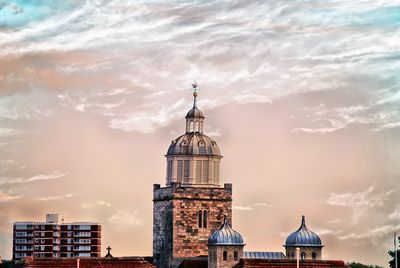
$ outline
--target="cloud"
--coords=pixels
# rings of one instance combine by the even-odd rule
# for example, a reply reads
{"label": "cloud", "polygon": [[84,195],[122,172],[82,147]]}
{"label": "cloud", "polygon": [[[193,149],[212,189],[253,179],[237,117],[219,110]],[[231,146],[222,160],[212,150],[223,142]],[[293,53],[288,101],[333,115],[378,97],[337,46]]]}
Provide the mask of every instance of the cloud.
{"label": "cloud", "polygon": [[56,179],[64,177],[70,174],[68,173],[64,173],[57,171],[52,172],[54,173],[48,174],[40,174],[32,177],[26,180],[22,181],[22,183],[37,181],[48,180]]}
{"label": "cloud", "polygon": [[20,198],[22,196],[20,195],[11,195],[7,193],[5,193],[0,191],[0,203],[3,203],[12,201]]}
{"label": "cloud", "polygon": [[400,205],[398,205],[395,209],[389,216],[390,219],[399,220],[400,220]]}
{"label": "cloud", "polygon": [[0,137],[7,137],[11,136],[20,135],[21,133],[22,132],[11,128],[6,128],[0,127]]}
{"label": "cloud", "polygon": [[241,104],[252,103],[272,103],[272,100],[268,98],[268,97],[264,95],[250,94],[240,94],[242,95],[237,95],[233,97],[233,101],[234,100]]}
{"label": "cloud", "polygon": [[103,200],[99,200],[95,202],[93,202],[81,203],[81,207],[86,209],[90,209],[96,207],[110,207],[112,206],[111,203],[109,203]]}
{"label": "cloud", "polygon": [[119,210],[114,214],[108,218],[108,222],[113,228],[117,230],[126,231],[130,229],[132,227],[142,226],[144,224],[143,220],[139,217],[139,215],[138,211]]}
{"label": "cloud", "polygon": [[256,203],[246,206],[239,205],[233,206],[234,211],[235,210],[242,211],[250,211],[255,209],[259,207],[272,207],[272,205],[265,203]]}
{"label": "cloud", "polygon": [[370,238],[377,238],[387,236],[400,229],[400,225],[384,225],[386,226],[382,226],[361,232],[355,233],[357,232],[353,232],[342,236],[337,237],[341,240],[350,240]]}
{"label": "cloud", "polygon": [[82,193],[67,193],[69,194],[59,195],[54,195],[50,196],[42,197],[37,198],[36,200],[43,201],[49,201],[62,200],[62,199],[74,197],[82,195]]}
{"label": "cloud", "polygon": [[49,105],[53,100],[53,95],[49,94],[45,91],[36,89],[31,89],[33,90],[28,90],[19,92],[6,96],[3,95],[0,99],[0,119],[14,120],[23,119],[31,120],[33,119],[37,120],[49,117],[53,115],[53,111],[49,107],[51,106]]}
{"label": "cloud", "polygon": [[151,133],[156,129],[167,125],[174,119],[182,116],[183,112],[187,107],[187,103],[182,98],[173,104],[168,106],[164,104],[155,104],[154,107],[158,109],[156,109],[153,114],[150,112],[139,112],[141,111],[134,112],[127,116],[120,118],[113,118],[110,122],[109,127],[115,129],[120,129],[128,132],[131,131],[137,131],[145,133]]}
{"label": "cloud", "polygon": [[386,203],[390,203],[391,198],[397,191],[393,189],[385,192],[379,192],[375,191],[375,187],[373,185],[364,191],[359,192],[335,193],[330,193],[329,197],[326,201],[327,204],[333,206],[346,207],[352,209],[352,223],[356,224],[360,222],[361,218],[377,213],[376,210],[377,209],[385,207]]}
{"label": "cloud", "polygon": [[57,171],[52,172],[54,173],[46,174],[42,174],[36,175],[27,179],[25,178],[17,178],[7,179],[3,179],[3,181],[0,185],[3,184],[20,184],[34,182],[39,181],[43,181],[56,179],[64,177],[70,174],[68,173],[64,173]]}
{"label": "cloud", "polygon": [[321,236],[333,235],[335,236],[343,232],[342,230],[338,230],[324,229],[319,229],[317,228],[313,230],[315,233]]}
{"label": "cloud", "polygon": [[367,206],[371,206],[372,204],[370,199],[368,199],[368,196],[374,189],[373,185],[366,190],[361,192],[351,193],[351,192],[340,194],[335,193],[331,193],[330,196],[326,202],[330,205],[335,206],[356,207]]}

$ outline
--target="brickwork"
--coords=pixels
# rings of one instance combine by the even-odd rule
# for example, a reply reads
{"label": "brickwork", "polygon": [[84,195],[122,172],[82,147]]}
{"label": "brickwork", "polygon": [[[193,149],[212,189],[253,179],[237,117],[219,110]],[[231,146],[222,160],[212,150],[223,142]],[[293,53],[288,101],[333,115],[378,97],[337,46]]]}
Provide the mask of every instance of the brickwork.
{"label": "brickwork", "polygon": [[[179,265],[179,260],[189,257],[195,257],[208,254],[207,242],[209,237],[216,229],[220,227],[225,214],[231,224],[232,216],[232,184],[225,184],[223,188],[209,187],[183,187],[178,183],[172,183],[170,187],[166,187],[162,188],[158,185],[154,185],[153,200],[154,204],[153,211],[153,254],[154,260],[158,267],[173,267]],[[198,223],[199,219],[199,211],[207,211],[207,226],[199,227]]]}

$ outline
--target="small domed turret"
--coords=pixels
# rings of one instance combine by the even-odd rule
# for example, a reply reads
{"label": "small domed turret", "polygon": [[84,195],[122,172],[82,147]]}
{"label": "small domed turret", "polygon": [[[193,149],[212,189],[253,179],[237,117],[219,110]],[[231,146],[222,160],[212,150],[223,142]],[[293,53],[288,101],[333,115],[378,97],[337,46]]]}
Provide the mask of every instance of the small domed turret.
{"label": "small domed turret", "polygon": [[305,218],[303,215],[300,228],[296,231],[289,235],[286,241],[286,246],[321,246],[321,240],[319,236],[307,228],[305,222]]}
{"label": "small domed turret", "polygon": [[214,245],[212,246],[221,245],[244,245],[242,236],[236,231],[232,229],[228,222],[227,218],[225,216],[223,225],[210,236],[208,240],[208,245]]}
{"label": "small domed turret", "polygon": [[295,249],[299,247],[301,252],[300,255],[301,259],[321,259],[321,253],[323,245],[319,236],[307,228],[305,221],[305,216],[302,217],[301,225],[298,230],[290,234],[287,239],[285,245],[287,256],[289,258],[295,258]]}
{"label": "small domed turret", "polygon": [[208,267],[213,268],[234,267],[240,260],[243,256],[244,245],[242,236],[236,231],[232,229],[225,215],[223,225],[210,236],[208,240]]}

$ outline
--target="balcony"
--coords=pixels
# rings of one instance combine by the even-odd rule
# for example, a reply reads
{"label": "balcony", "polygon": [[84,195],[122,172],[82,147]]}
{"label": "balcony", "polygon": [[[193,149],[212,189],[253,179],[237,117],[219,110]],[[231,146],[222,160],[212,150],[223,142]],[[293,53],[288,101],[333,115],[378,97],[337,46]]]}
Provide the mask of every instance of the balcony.
{"label": "balcony", "polygon": [[91,247],[89,246],[81,246],[74,248],[74,251],[91,251]]}
{"label": "balcony", "polygon": [[29,251],[33,250],[33,247],[31,246],[16,246],[15,249],[15,251]]}
{"label": "balcony", "polygon": [[74,237],[91,237],[91,233],[89,232],[76,232],[74,235]]}

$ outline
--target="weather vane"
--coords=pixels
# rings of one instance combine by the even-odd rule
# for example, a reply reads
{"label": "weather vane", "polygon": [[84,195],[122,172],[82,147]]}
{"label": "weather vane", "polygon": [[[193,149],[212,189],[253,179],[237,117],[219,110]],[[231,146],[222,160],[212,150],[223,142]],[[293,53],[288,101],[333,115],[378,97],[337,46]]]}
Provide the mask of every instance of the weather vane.
{"label": "weather vane", "polygon": [[198,93],[197,93],[199,89],[198,90],[198,86],[196,82],[193,82],[192,87],[192,88],[194,99],[193,107],[196,107],[196,100]]}
{"label": "weather vane", "polygon": [[199,89],[196,87],[198,86],[196,82],[195,81],[192,85],[192,88],[193,94],[197,96],[197,93]]}

